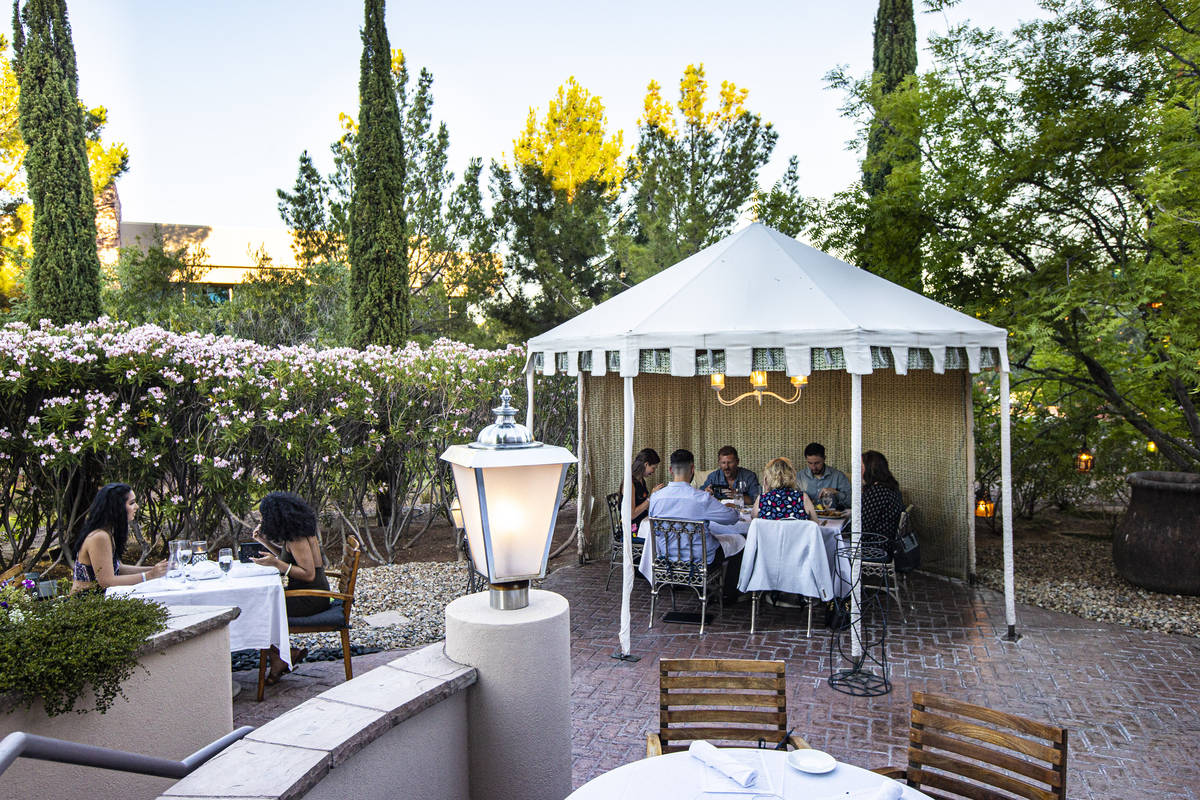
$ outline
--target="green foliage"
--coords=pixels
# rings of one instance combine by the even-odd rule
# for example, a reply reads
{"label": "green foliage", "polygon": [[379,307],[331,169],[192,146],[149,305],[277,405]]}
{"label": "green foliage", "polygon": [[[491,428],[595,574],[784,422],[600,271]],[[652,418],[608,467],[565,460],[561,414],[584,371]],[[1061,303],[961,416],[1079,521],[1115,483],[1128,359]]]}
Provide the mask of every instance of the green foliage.
{"label": "green foliage", "polygon": [[791,237],[796,237],[810,225],[815,208],[814,203],[802,194],[799,183],[798,160],[796,156],[791,156],[786,171],[768,192],[760,192],[756,194],[752,209],[755,220],[782,232]]}
{"label": "green foliage", "polygon": [[27,277],[26,315],[30,320],[49,319],[57,323],[94,319],[100,312],[100,264],[97,256],[93,193],[87,156],[85,122],[78,100],[76,62],[64,0],[28,0],[22,11],[19,0],[14,3],[15,60],[13,65],[20,85],[19,118],[21,135],[28,148],[24,163],[33,210],[32,244],[34,253]]}
{"label": "green foliage", "polygon": [[308,344],[335,346],[347,342],[346,297],[348,272],[342,263],[335,261],[315,261],[294,269],[272,268],[269,256],[261,252],[256,255],[256,268],[245,276],[242,282],[233,288],[231,299],[221,310],[224,330],[233,335],[269,346]]}
{"label": "green foliage", "polygon": [[205,264],[206,256],[202,250],[190,252],[186,246],[172,251],[164,248],[161,231],[156,228],[153,240],[145,250],[138,246],[122,248],[119,259],[102,292],[103,310],[108,316],[138,325],[152,322],[170,330],[181,331],[210,329],[214,325],[217,308],[205,293],[192,287],[202,282],[209,269]]}
{"label": "green foliage", "polygon": [[632,198],[615,243],[624,269],[637,282],[726,237],[756,192],[759,172],[774,151],[777,135],[770,124],[745,108],[746,91],[725,80],[722,84],[715,108],[707,111],[708,85],[702,65],[688,65],[680,82],[679,116],[662,98],[658,82],[650,82],[639,130],[639,141],[627,175]]}
{"label": "green foliage", "polygon": [[359,88],[360,107],[347,252],[350,269],[350,320],[353,342],[360,347],[369,344],[400,346],[408,340],[410,278],[404,196],[406,182],[403,137],[391,67],[391,54],[385,22],[384,0],[366,0]]}
{"label": "green foliage", "polygon": [[344,232],[335,228],[329,215],[330,189],[305,150],[299,158],[298,176],[291,193],[281,189],[277,190],[279,212],[284,222],[292,233],[294,253],[300,265],[334,261],[344,256],[345,239]]}
{"label": "green foliage", "polygon": [[129,597],[107,598],[97,593],[86,593],[58,600],[38,602],[25,606],[20,616],[0,611],[0,693],[15,692],[26,709],[41,699],[48,717],[70,712],[85,713],[91,709],[74,707],[78,700],[90,688],[94,694],[96,712],[105,713],[122,694],[121,687],[138,665],[138,651],[147,638],[165,629],[168,616],[165,606]]}
{"label": "green foliage", "polygon": [[[930,40],[933,67],[908,90],[879,95],[867,82],[849,83],[851,111],[867,122],[877,108],[904,137],[921,138],[924,169],[919,177],[895,169],[877,199],[904,208],[918,203],[929,231],[922,253],[927,288],[936,299],[1010,329],[1010,352],[1017,368],[1087,395],[1099,414],[1128,423],[1142,440],[1155,440],[1166,464],[1188,471],[1200,467],[1200,275],[1195,254],[1200,251],[1200,130],[1200,7],[1184,0],[1148,4],[1127,0],[1047,0],[1048,18],[1023,24],[1010,36],[961,24]],[[865,222],[863,193],[853,190],[838,197],[818,223],[818,241],[852,251]]]}

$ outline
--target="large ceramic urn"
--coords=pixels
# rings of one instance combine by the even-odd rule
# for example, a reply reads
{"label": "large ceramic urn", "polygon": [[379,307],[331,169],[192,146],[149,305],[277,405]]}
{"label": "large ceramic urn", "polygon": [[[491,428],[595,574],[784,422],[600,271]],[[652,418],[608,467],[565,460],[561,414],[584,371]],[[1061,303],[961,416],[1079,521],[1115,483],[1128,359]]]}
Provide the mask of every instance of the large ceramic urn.
{"label": "large ceramic urn", "polygon": [[1132,488],[1130,506],[1113,540],[1113,556],[1117,571],[1130,582],[1154,591],[1175,594],[1200,595],[1200,474],[1176,472],[1145,471],[1131,474],[1126,478]]}

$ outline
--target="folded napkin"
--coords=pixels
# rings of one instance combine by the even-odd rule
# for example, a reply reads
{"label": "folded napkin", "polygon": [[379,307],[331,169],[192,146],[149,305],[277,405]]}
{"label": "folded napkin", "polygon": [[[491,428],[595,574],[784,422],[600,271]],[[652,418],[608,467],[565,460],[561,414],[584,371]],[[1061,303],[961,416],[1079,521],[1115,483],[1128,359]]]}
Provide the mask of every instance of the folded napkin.
{"label": "folded napkin", "polygon": [[209,579],[218,577],[223,573],[216,562],[206,560],[195,564],[191,568],[191,574],[194,579]]}
{"label": "folded napkin", "polygon": [[898,782],[891,779],[886,779],[884,783],[878,787],[875,793],[871,796],[871,800],[899,800],[903,794],[903,786]]}
{"label": "folded napkin", "polygon": [[698,740],[692,742],[689,748],[690,755],[720,772],[740,785],[746,787],[754,783],[757,777],[757,770],[744,764],[734,757],[723,752],[706,741]]}

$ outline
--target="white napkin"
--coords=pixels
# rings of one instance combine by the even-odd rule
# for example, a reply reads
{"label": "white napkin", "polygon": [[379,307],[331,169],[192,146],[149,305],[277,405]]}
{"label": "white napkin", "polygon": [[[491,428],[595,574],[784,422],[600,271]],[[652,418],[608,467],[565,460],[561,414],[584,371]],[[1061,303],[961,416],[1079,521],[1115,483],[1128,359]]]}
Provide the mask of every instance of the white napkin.
{"label": "white napkin", "polygon": [[871,800],[899,800],[903,794],[903,786],[897,781],[890,779],[886,779],[884,783],[879,786],[875,793],[871,796]]}
{"label": "white napkin", "polygon": [[194,579],[198,580],[213,579],[221,576],[222,572],[219,566],[216,562],[205,560],[191,566],[191,574]]}
{"label": "white napkin", "polygon": [[757,771],[731,756],[724,753],[706,741],[698,740],[692,742],[689,748],[690,755],[720,772],[740,785],[746,787],[754,783],[757,777]]}

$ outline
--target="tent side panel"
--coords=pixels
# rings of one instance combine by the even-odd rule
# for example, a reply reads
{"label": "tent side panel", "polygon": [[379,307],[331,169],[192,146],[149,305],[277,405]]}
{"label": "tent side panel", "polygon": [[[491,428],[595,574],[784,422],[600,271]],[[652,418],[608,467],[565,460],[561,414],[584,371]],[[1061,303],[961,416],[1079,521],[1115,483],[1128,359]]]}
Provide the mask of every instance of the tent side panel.
{"label": "tent side panel", "polygon": [[[583,555],[592,560],[607,560],[611,551],[611,529],[606,496],[619,490],[623,472],[622,449],[623,444],[622,417],[623,390],[622,379],[614,374],[598,377],[585,374],[584,402],[587,410],[587,435],[586,459],[591,478],[590,491],[593,497],[590,515],[584,526]],[[647,445],[635,444],[637,450]]]}

